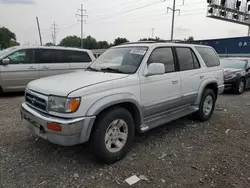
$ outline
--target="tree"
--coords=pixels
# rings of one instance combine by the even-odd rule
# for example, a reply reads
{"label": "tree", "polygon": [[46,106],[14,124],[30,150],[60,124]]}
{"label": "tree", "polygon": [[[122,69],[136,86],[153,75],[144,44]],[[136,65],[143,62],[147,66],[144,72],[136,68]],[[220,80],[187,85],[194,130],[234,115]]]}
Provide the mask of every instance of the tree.
{"label": "tree", "polygon": [[49,42],[44,45],[46,46],[53,46],[55,45],[51,42]]}
{"label": "tree", "polygon": [[3,27],[0,27],[0,48],[4,48],[3,49],[13,46],[20,45],[16,40],[16,35],[7,28]]}
{"label": "tree", "polygon": [[119,45],[124,43],[129,42],[126,38],[122,38],[118,37],[119,38],[115,39],[114,44],[114,46]]}
{"label": "tree", "polygon": [[80,48],[81,41],[80,37],[74,36],[66,36],[68,37],[63,38],[60,43],[59,45],[61,46],[70,47],[76,47]]}
{"label": "tree", "polygon": [[[88,49],[96,49],[105,48],[109,48],[110,46],[107,41],[98,41],[94,38],[90,36],[87,36],[87,37],[83,39],[83,48]],[[59,46],[71,47],[75,47],[80,48],[81,46],[81,38],[80,38],[76,36],[68,36],[61,40]]]}
{"label": "tree", "polygon": [[189,36],[186,40],[186,38],[183,40],[189,42],[194,41],[194,37],[192,36]]}
{"label": "tree", "polygon": [[161,39],[158,37],[154,38],[145,38],[138,40],[141,41],[151,41],[162,42],[166,42],[166,40],[162,39]]}
{"label": "tree", "polygon": [[99,41],[98,44],[99,49],[105,49],[110,47],[110,46],[107,41]]}

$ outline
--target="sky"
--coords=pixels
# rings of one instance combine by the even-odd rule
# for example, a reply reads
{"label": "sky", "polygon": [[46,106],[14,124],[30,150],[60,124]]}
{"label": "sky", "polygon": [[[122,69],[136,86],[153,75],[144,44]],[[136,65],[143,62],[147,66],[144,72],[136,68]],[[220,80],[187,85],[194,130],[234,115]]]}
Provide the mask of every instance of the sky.
{"label": "sky", "polygon": [[[172,7],[173,0],[138,0],[0,0],[0,25],[8,28],[16,34],[18,42],[22,45],[26,44],[35,45],[39,45],[39,37],[36,22],[36,15],[39,19],[43,43],[52,42],[52,32],[51,27],[54,22],[57,24],[58,28],[56,35],[56,42],[59,43],[62,38],[71,35],[81,36],[81,30],[80,23],[76,14],[81,13],[77,10],[80,9],[82,4],[88,16],[84,25],[84,36],[90,35],[98,40],[106,40],[112,43],[116,37],[124,37],[131,41],[137,41],[141,38],[145,38],[155,36],[168,40],[171,34],[171,10],[167,11],[167,7]],[[176,9],[180,9],[180,15],[176,10],[174,33],[174,39],[183,39],[192,36],[197,40],[204,39],[222,38],[242,36],[246,36],[248,29],[246,26],[208,18],[206,16],[207,7],[206,0],[184,0],[184,5],[182,0],[176,0]]]}

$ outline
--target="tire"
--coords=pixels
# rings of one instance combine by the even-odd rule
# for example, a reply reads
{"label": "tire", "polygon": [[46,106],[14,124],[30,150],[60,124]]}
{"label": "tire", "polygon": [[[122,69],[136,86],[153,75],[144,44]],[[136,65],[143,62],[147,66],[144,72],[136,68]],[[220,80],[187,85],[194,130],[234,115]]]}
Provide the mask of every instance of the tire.
{"label": "tire", "polygon": [[237,83],[235,89],[234,87],[234,92],[239,95],[243,93],[245,89],[245,81],[242,77]]}
{"label": "tire", "polygon": [[[100,114],[97,118],[91,138],[92,145],[95,156],[100,160],[108,164],[111,164],[123,158],[131,148],[132,146],[135,134],[135,130],[134,121],[132,116],[129,111],[123,108],[119,107],[114,107]],[[121,133],[123,133],[123,139],[119,138]],[[119,148],[118,143],[123,146]],[[118,126],[122,126],[119,129]]]}
{"label": "tire", "polygon": [[[207,89],[209,88],[205,89],[202,95],[201,100],[199,106],[199,111],[197,113],[198,118],[202,121],[206,121],[210,119],[214,111],[215,105],[216,100],[215,93],[212,89]],[[210,108],[205,108],[204,105],[209,101],[211,102],[208,104],[211,104]],[[210,105],[206,106],[209,107],[209,106]]]}

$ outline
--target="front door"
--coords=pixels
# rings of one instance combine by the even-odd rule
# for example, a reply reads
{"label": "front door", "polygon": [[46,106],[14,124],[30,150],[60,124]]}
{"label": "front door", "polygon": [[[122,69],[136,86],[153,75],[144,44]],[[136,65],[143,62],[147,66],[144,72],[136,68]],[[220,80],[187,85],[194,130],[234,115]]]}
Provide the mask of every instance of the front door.
{"label": "front door", "polygon": [[23,91],[26,87],[29,82],[38,78],[38,64],[35,63],[35,50],[33,49],[23,49],[25,50],[20,50],[13,53],[7,57],[5,57],[10,59],[10,64],[6,65],[0,65],[1,78],[2,82],[2,87],[4,91]]}
{"label": "front door", "polygon": [[163,63],[165,66],[165,74],[161,75],[148,76],[148,77],[142,75],[140,76],[141,86],[141,104],[142,104],[144,119],[155,115],[159,115],[166,112],[180,107],[180,79],[179,72],[176,72],[175,62],[174,61],[172,48],[168,47],[163,47],[161,48],[156,48],[152,53],[149,59],[148,64],[153,63]]}

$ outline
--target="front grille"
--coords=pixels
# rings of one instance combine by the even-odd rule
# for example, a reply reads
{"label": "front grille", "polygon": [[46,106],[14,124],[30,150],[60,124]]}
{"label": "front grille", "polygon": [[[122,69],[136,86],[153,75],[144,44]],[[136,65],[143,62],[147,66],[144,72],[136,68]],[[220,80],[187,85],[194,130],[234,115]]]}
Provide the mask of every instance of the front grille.
{"label": "front grille", "polygon": [[45,99],[39,97],[32,93],[27,92],[25,97],[26,103],[27,103],[33,107],[34,107],[39,110],[46,111],[47,107],[47,105],[45,104],[47,104]]}

